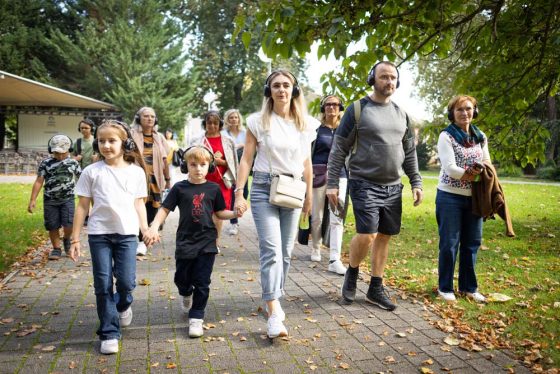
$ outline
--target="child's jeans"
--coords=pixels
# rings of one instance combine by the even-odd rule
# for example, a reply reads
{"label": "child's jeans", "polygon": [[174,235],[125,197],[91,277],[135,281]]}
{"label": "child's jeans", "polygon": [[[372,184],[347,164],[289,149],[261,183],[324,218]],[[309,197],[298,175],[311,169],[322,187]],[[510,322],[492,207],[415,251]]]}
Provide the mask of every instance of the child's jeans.
{"label": "child's jeans", "polygon": [[[100,323],[97,333],[101,340],[120,339],[121,335],[119,319],[119,313],[128,309],[133,300],[132,292],[135,287],[136,265],[136,250],[138,243],[136,235],[105,234],[103,235],[89,235],[88,239],[89,243],[93,270],[95,295],[96,295],[97,312]],[[113,277],[116,277],[116,294],[113,290]]]}
{"label": "child's jeans", "polygon": [[192,306],[187,317],[198,319],[204,319],[205,310],[209,296],[211,277],[216,254],[212,253],[200,255],[192,259],[176,259],[176,270],[174,278],[175,283],[181,296],[188,296],[193,295]]}

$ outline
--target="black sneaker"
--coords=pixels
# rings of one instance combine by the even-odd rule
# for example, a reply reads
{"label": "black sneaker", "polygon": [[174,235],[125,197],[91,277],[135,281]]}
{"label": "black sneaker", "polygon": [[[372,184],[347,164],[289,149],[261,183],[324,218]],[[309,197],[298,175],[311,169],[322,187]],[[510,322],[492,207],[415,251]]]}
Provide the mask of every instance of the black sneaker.
{"label": "black sneaker", "polygon": [[381,308],[385,310],[391,311],[395,310],[397,306],[390,300],[388,293],[382,285],[375,287],[370,287],[366,295],[366,301]]}
{"label": "black sneaker", "polygon": [[353,268],[349,267],[345,274],[344,282],[341,291],[343,300],[347,303],[352,303],[355,299],[356,292],[357,286],[357,281],[359,274],[359,268]]}
{"label": "black sneaker", "polygon": [[60,248],[53,248],[53,249],[50,253],[48,257],[49,260],[58,260],[61,258],[62,254],[62,252]]}
{"label": "black sneaker", "polygon": [[71,241],[70,238],[64,238],[63,241],[63,245],[65,254],[68,256],[69,254],[70,249],[71,245]]}

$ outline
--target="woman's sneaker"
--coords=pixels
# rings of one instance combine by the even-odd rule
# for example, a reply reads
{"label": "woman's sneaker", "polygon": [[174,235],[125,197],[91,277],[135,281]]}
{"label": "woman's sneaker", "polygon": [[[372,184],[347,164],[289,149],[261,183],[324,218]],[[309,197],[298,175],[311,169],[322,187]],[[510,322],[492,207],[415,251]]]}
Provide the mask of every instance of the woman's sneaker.
{"label": "woman's sneaker", "polygon": [[238,229],[239,225],[237,224],[231,224],[228,230],[228,234],[233,236],[238,234]]}
{"label": "woman's sneaker", "polygon": [[269,338],[273,338],[287,336],[288,334],[287,330],[282,321],[282,316],[276,311],[269,316],[267,323],[267,334]]}
{"label": "woman's sneaker", "polygon": [[189,337],[192,338],[197,338],[203,336],[204,333],[203,328],[203,319],[199,319],[191,318],[189,320]]}
{"label": "woman's sneaker", "polygon": [[342,263],[340,260],[336,260],[328,265],[328,271],[331,272],[341,275],[345,275],[347,269]]}
{"label": "woman's sneaker", "polygon": [[472,299],[478,303],[486,303],[486,297],[479,293],[480,292],[468,293],[467,291],[466,296],[471,299]]}
{"label": "woman's sneaker", "polygon": [[145,256],[147,252],[147,247],[143,241],[140,241],[138,244],[136,252],[137,256]]}
{"label": "woman's sneaker", "polygon": [[110,339],[106,340],[101,340],[100,352],[107,355],[110,354],[114,354],[118,352],[119,348],[117,339]]}
{"label": "woman's sneaker", "polygon": [[181,310],[182,310],[184,314],[188,314],[192,306],[192,300],[193,296],[192,294],[188,296],[182,296],[181,303]]}
{"label": "woman's sneaker", "polygon": [[310,257],[311,261],[316,262],[320,262],[321,260],[321,253],[320,249],[318,249],[312,248]]}

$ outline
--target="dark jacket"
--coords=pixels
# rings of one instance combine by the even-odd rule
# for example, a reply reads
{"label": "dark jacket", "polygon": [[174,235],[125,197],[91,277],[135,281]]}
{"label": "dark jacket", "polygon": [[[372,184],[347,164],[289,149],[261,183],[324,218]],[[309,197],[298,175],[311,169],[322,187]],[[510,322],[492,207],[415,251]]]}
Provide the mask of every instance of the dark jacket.
{"label": "dark jacket", "polygon": [[513,229],[510,215],[507,206],[504,193],[501,185],[498,179],[496,171],[493,165],[489,162],[484,162],[485,167],[483,172],[480,175],[480,181],[472,184],[472,213],[483,217],[485,221],[487,218],[495,219],[494,215],[497,213],[506,223],[506,234],[509,238],[515,236]]}

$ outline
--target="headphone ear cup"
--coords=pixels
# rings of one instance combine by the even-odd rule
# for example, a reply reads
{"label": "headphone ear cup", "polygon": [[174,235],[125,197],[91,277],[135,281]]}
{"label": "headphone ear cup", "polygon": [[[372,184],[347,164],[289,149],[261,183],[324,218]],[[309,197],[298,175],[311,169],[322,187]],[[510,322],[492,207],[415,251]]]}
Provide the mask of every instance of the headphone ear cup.
{"label": "headphone ear cup", "polygon": [[268,98],[271,97],[271,90],[268,84],[265,84],[264,89],[264,96]]}
{"label": "headphone ear cup", "polygon": [[213,160],[210,164],[209,162],[208,172],[209,174],[214,172],[216,169],[214,162]]}
{"label": "headphone ear cup", "polygon": [[340,104],[339,105],[339,111],[342,112],[343,112],[345,108],[344,105]]}
{"label": "headphone ear cup", "polygon": [[320,111],[321,113],[325,113],[325,109],[324,105],[321,105],[320,107]]}
{"label": "headphone ear cup", "polygon": [[297,84],[293,86],[292,91],[292,98],[297,98],[298,96],[299,98],[300,92],[299,84],[298,86]]}
{"label": "headphone ear cup", "polygon": [[97,153],[99,153],[98,139],[94,139],[92,143],[92,147],[94,152]]}
{"label": "headphone ear cup", "polygon": [[476,106],[475,105],[473,112],[473,119],[477,118],[479,113],[478,111],[478,107]]}
{"label": "headphone ear cup", "polygon": [[126,152],[127,151],[131,151],[135,150],[136,146],[133,140],[134,139],[128,138],[124,141],[123,146]]}
{"label": "headphone ear cup", "polygon": [[375,83],[375,66],[378,64],[374,65],[368,74],[367,79],[367,83],[369,86],[373,86]]}
{"label": "headphone ear cup", "polygon": [[449,109],[447,115],[448,120],[452,122],[454,121],[453,109]]}
{"label": "headphone ear cup", "polygon": [[396,88],[399,88],[400,84],[400,79],[397,79]]}
{"label": "headphone ear cup", "polygon": [[206,127],[206,119],[203,119],[201,124],[204,130]]}

